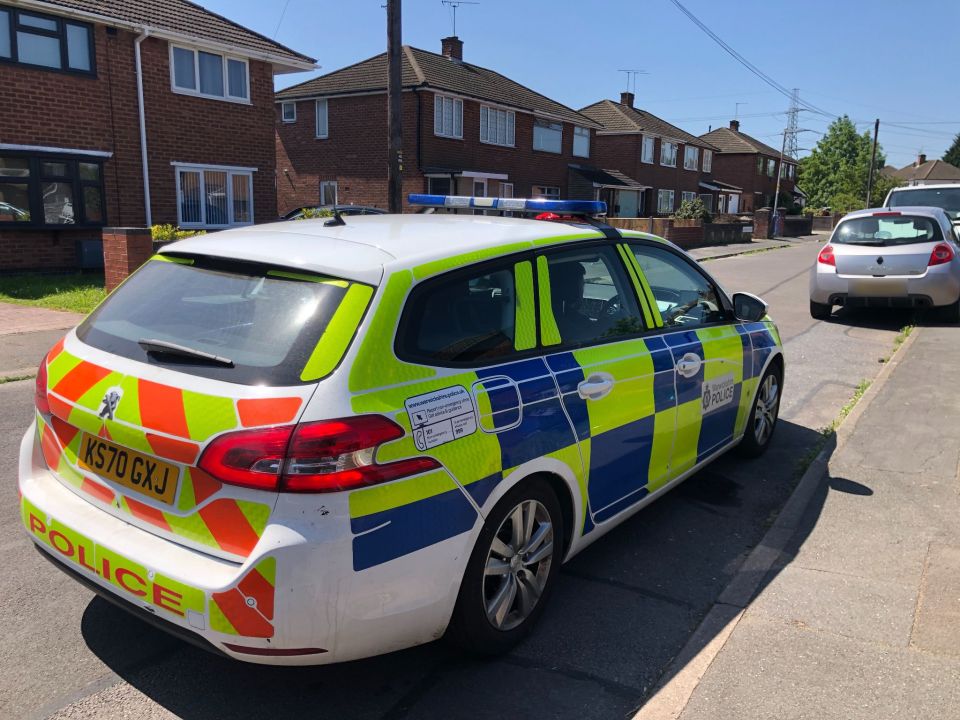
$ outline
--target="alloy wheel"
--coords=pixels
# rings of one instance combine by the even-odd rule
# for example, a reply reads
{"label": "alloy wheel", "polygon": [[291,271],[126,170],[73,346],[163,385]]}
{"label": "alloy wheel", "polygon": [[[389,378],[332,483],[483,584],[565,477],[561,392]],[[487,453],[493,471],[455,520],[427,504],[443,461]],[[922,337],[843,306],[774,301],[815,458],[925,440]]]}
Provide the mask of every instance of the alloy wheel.
{"label": "alloy wheel", "polygon": [[766,377],[757,395],[754,417],[754,436],[758,445],[763,446],[767,441],[772,433],[777,417],[779,397],[779,385],[776,375],[771,372]]}
{"label": "alloy wheel", "polygon": [[487,619],[494,628],[503,631],[514,629],[526,620],[538,603],[548,579],[553,558],[554,530],[547,508],[537,500],[528,499],[520,502],[507,515],[493,537],[484,568],[483,599]]}

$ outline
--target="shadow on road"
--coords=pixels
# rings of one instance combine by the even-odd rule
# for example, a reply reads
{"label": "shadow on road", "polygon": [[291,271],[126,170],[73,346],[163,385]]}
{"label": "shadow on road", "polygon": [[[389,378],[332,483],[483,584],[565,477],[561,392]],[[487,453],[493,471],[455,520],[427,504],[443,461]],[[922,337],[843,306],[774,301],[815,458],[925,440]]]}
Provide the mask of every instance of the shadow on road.
{"label": "shadow on road", "polygon": [[[824,446],[821,434],[781,420],[772,446],[763,458],[746,462],[732,453],[720,459],[592,545],[564,567],[551,604],[534,633],[511,654],[493,661],[468,658],[440,643],[348,664],[310,668],[276,668],[242,664],[207,654],[140,623],[101,599],[94,599],[83,614],[82,633],[90,649],[124,680],[171,712],[191,720],[228,717],[403,718],[563,717],[596,718],[623,717],[642,705],[745,558],[770,527],[817,448]],[[867,496],[870,489],[839,477],[819,488],[793,544],[798,548],[815,522],[828,491]],[[761,582],[761,589],[777,575],[775,569]]]}

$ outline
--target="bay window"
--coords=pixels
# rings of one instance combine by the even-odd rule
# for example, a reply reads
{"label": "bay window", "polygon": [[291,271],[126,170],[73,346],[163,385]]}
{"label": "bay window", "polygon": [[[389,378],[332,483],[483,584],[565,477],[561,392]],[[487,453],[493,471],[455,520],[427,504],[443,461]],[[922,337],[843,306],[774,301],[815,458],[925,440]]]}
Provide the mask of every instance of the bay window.
{"label": "bay window", "polygon": [[30,155],[15,153],[2,153],[0,157],[0,226],[13,225],[20,227],[98,226],[105,224],[105,213],[102,163],[95,158],[48,155]]}
{"label": "bay window", "polygon": [[243,102],[249,102],[249,72],[247,60],[191,48],[170,44],[171,85],[174,92],[196,95],[203,97]]}
{"label": "bay window", "polygon": [[198,227],[219,228],[253,223],[254,217],[252,190],[252,169],[221,166],[187,165],[176,165],[176,184],[178,204],[178,224],[183,227]]}

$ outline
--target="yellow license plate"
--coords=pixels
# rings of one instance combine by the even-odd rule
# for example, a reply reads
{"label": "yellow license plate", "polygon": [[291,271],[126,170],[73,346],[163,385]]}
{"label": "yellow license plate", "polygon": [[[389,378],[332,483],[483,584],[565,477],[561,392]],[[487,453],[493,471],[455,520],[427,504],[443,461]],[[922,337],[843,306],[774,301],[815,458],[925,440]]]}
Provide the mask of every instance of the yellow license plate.
{"label": "yellow license plate", "polygon": [[95,436],[83,432],[78,460],[81,467],[143,495],[171,506],[175,500],[180,471],[177,466],[120,446]]}

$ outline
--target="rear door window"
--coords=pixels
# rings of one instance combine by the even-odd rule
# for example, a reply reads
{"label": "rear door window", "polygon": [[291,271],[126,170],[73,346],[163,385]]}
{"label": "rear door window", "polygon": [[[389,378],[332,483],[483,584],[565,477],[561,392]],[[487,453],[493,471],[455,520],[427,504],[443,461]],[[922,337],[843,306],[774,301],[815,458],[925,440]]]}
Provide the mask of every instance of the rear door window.
{"label": "rear door window", "polygon": [[933,219],[926,217],[903,215],[891,215],[887,216],[871,216],[855,218],[843,221],[839,226],[831,239],[831,243],[840,244],[882,246],[892,246],[942,241],[943,237],[939,224]]}
{"label": "rear door window", "polygon": [[[258,265],[198,257],[182,262],[150,261],[133,275],[88,317],[77,330],[80,339],[91,346],[124,357],[214,379],[245,384],[292,385],[301,383],[300,374],[325,330],[336,313],[351,283],[345,280],[299,273]],[[209,361],[178,352],[156,351],[166,344],[218,357],[221,361]],[[147,341],[158,341],[151,350]]]}

